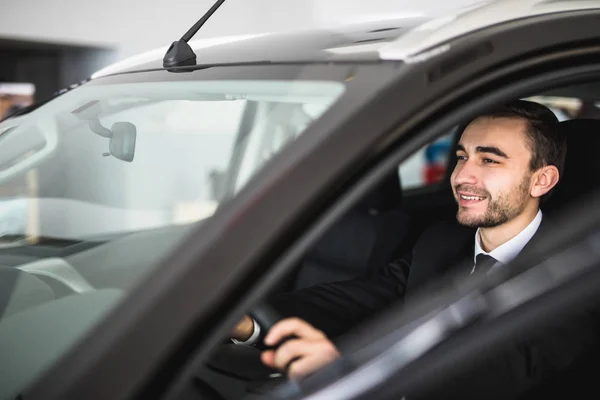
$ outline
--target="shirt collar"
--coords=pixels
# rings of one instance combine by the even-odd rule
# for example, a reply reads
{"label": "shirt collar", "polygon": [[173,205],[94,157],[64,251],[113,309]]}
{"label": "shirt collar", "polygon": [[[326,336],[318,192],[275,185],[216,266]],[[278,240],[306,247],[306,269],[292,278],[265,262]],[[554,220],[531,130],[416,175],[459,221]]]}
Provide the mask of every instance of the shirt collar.
{"label": "shirt collar", "polygon": [[498,247],[492,251],[488,253],[484,251],[481,245],[480,233],[478,228],[475,235],[475,245],[474,262],[478,254],[486,254],[492,257],[502,264],[510,263],[523,249],[536,233],[542,221],[542,213],[540,209],[538,212],[533,220],[521,232],[511,239]]}

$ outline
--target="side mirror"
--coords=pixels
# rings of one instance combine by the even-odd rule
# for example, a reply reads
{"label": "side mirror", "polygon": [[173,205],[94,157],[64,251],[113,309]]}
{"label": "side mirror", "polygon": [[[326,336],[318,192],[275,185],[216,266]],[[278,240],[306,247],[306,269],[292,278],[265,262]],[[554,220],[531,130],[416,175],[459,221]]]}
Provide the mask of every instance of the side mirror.
{"label": "side mirror", "polygon": [[136,128],[134,124],[127,122],[116,122],[111,126],[112,136],[110,137],[109,148],[110,154],[116,158],[128,162],[132,162],[134,158],[136,141]]}

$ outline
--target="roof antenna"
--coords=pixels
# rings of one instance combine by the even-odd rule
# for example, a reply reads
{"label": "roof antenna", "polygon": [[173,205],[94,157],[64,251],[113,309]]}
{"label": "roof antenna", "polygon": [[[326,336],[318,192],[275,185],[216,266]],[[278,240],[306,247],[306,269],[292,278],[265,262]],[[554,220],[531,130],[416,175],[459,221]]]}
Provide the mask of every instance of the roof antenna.
{"label": "roof antenna", "polygon": [[180,40],[173,42],[167,51],[163,59],[163,67],[166,68],[196,65],[196,55],[188,43],[188,42],[197,32],[203,25],[222,4],[226,0],[217,0],[216,2],[201,19],[197,22],[184,34]]}

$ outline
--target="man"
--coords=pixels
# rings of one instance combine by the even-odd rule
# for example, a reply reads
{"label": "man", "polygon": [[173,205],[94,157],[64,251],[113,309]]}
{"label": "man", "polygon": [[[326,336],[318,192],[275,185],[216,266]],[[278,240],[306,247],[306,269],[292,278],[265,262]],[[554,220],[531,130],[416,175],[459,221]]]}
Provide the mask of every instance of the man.
{"label": "man", "polygon": [[[277,345],[282,339],[291,335],[297,336],[273,350],[264,351],[261,358],[266,365],[287,371],[291,378],[303,377],[340,356],[338,349],[328,337],[336,336],[393,301],[405,297],[409,297],[433,277],[450,272],[450,267],[466,275],[484,273],[491,268],[499,268],[516,257],[543,228],[540,202],[548,196],[559,180],[566,152],[566,141],[559,133],[557,127],[558,120],[550,110],[540,104],[524,101],[517,101],[474,119],[464,130],[457,147],[457,163],[451,177],[452,190],[458,206],[455,222],[438,224],[424,233],[415,245],[408,281],[404,281],[398,272],[399,266],[393,264],[373,281],[356,280],[331,284],[281,296],[281,302],[275,300],[273,306],[283,315],[297,317],[284,319],[271,328],[264,339],[265,345]],[[242,341],[258,331],[252,319],[245,319],[236,327],[235,336]]]}

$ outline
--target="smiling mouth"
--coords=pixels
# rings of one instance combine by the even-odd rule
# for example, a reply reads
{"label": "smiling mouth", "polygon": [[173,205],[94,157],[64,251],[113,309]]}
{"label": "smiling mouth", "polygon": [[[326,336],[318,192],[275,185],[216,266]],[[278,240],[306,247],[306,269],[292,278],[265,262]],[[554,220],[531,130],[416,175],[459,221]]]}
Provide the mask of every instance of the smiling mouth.
{"label": "smiling mouth", "polygon": [[479,196],[472,196],[459,194],[460,198],[464,200],[473,201],[480,201],[485,199],[485,197]]}

